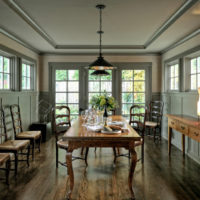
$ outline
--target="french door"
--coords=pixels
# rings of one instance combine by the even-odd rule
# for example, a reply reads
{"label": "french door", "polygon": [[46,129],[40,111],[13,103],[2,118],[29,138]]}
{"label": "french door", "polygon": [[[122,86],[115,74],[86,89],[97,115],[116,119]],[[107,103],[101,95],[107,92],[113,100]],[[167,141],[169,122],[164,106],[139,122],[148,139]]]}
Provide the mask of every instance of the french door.
{"label": "french door", "polygon": [[139,65],[131,65],[130,63],[120,67],[118,62],[117,70],[107,70],[111,74],[108,76],[101,76],[99,77],[90,75],[94,70],[88,70],[83,67],[87,64],[75,63],[56,63],[51,66],[52,82],[51,81],[52,95],[52,101],[53,105],[67,105],[70,107],[72,119],[77,118],[80,109],[85,109],[90,107],[90,100],[93,95],[97,95],[101,94],[105,92],[109,95],[114,96],[118,102],[119,106],[117,110],[117,114],[121,114],[128,119],[129,117],[129,112],[131,105],[136,104],[145,105],[148,100],[149,102],[151,95],[151,72],[149,66]]}

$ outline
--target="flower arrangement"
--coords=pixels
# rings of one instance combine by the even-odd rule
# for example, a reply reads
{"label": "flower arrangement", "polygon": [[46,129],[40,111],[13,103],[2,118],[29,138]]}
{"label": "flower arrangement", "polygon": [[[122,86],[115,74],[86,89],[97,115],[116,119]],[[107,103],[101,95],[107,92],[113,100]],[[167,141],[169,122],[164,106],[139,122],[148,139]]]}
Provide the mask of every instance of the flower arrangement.
{"label": "flower arrangement", "polygon": [[92,96],[91,101],[90,99],[90,103],[93,107],[93,108],[97,109],[102,110],[105,108],[109,111],[116,108],[118,106],[117,102],[114,97],[110,96],[109,97],[107,93],[103,93],[105,94],[97,95]]}

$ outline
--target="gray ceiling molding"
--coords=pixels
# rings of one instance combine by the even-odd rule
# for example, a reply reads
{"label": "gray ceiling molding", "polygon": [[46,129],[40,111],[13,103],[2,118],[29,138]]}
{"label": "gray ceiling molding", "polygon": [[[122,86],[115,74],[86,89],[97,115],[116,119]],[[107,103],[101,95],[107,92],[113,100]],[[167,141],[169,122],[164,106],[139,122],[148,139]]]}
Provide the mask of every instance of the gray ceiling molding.
{"label": "gray ceiling molding", "polygon": [[31,18],[25,10],[21,7],[13,0],[4,0],[5,3],[14,11],[22,18],[37,32],[52,46],[55,48],[56,44],[54,40],[37,24],[35,20]]}
{"label": "gray ceiling molding", "polygon": [[146,48],[158,38],[167,28],[171,25],[181,16],[192,6],[200,0],[187,0],[168,20],[164,22],[164,23],[159,29],[155,31],[153,35],[146,41],[144,45]]}
{"label": "gray ceiling molding", "polygon": [[38,54],[41,52],[37,49],[33,47],[22,39],[18,37],[14,34],[5,29],[4,27],[0,26],[0,33],[4,34],[4,35],[20,44],[29,49],[33,51]]}
{"label": "gray ceiling molding", "polygon": [[179,40],[174,43],[163,50],[162,49],[161,54],[163,54],[172,49],[180,45],[190,39],[198,35],[199,33],[200,35],[200,28],[199,28],[195,30],[189,34],[185,36]]}
{"label": "gray ceiling molding", "polygon": [[[99,49],[99,45],[56,45],[55,49]],[[105,49],[145,49],[144,45],[103,45],[102,48]]]}

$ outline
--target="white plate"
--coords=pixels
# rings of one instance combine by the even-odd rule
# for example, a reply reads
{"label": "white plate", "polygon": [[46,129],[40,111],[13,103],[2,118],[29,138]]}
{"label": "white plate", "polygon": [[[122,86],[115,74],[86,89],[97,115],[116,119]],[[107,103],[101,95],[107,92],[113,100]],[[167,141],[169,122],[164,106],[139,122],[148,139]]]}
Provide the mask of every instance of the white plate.
{"label": "white plate", "polygon": [[121,130],[113,131],[109,131],[101,130],[101,133],[108,134],[117,134],[121,133]]}

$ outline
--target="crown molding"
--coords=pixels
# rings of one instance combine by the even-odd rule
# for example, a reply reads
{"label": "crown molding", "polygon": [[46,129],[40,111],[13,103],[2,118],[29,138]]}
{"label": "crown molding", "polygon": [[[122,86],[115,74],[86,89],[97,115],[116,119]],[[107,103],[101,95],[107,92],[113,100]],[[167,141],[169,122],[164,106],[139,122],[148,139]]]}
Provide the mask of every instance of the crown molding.
{"label": "crown molding", "polygon": [[171,17],[165,21],[159,29],[155,31],[151,37],[146,41],[144,45],[146,48],[158,38],[164,31],[168,29],[169,25],[170,26],[180,17],[190,8],[196,3],[200,0],[187,0],[186,2],[182,4],[180,8],[178,8],[178,10],[174,13],[173,13]]}
{"label": "crown molding", "polygon": [[56,44],[54,40],[39,26],[33,18],[31,18],[29,14],[18,4],[13,0],[2,0],[14,11],[23,19],[37,32],[52,46],[55,48]]}
{"label": "crown molding", "polygon": [[40,53],[40,51],[29,44],[22,39],[17,36],[13,33],[12,33],[7,30],[4,27],[0,26],[0,33],[1,33],[11,39],[15,41],[25,47],[29,49],[38,54]]}
{"label": "crown molding", "polygon": [[183,37],[179,40],[174,43],[163,50],[162,49],[161,54],[163,54],[172,49],[182,44],[183,43],[184,43],[194,37],[198,35],[199,33],[200,35],[200,28],[197,29],[193,31],[187,35]]}

